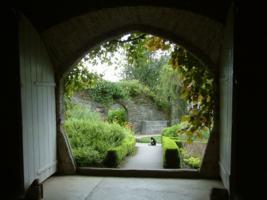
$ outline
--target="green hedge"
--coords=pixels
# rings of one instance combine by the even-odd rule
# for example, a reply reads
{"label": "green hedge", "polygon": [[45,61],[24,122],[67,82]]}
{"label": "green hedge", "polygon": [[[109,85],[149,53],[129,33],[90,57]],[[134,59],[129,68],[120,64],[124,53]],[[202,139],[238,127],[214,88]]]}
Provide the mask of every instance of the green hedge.
{"label": "green hedge", "polygon": [[123,127],[116,123],[109,123],[102,121],[99,113],[92,112],[85,106],[78,104],[74,104],[68,108],[67,113],[66,119],[64,123],[64,128],[66,132],[71,145],[73,155],[76,163],[78,167],[104,167],[103,162],[109,149],[111,149],[121,145],[123,140],[129,136],[134,134],[130,129]]}
{"label": "green hedge", "polygon": [[104,163],[105,166],[110,167],[117,167],[125,157],[133,152],[134,152],[135,148],[136,140],[134,136],[133,135],[129,135],[122,141],[121,145],[118,146],[109,150],[108,151],[105,158]]}
{"label": "green hedge", "polygon": [[162,140],[163,156],[163,167],[166,168],[180,168],[180,154],[179,147],[177,146],[175,141],[168,137],[164,136],[162,136]]}
{"label": "green hedge", "polygon": [[189,166],[195,169],[199,169],[200,167],[201,162],[200,158],[196,157],[191,157],[183,159],[184,163]]}
{"label": "green hedge", "polygon": [[110,109],[108,112],[108,122],[113,123],[117,123],[121,125],[122,126],[124,126],[127,120],[126,121],[127,115],[126,110],[122,108],[118,109]]}

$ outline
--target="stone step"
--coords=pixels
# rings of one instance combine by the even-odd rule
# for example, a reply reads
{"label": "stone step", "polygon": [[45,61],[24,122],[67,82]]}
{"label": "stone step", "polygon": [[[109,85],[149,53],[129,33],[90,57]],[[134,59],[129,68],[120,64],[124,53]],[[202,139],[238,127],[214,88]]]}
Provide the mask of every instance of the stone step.
{"label": "stone step", "polygon": [[198,170],[192,169],[159,169],[155,170],[141,169],[128,169],[108,168],[103,168],[85,167],[81,167],[77,169],[77,174],[82,175],[95,176],[126,177],[138,177],[169,178],[185,178],[189,179],[191,178],[195,179],[199,178],[203,178],[199,172]]}

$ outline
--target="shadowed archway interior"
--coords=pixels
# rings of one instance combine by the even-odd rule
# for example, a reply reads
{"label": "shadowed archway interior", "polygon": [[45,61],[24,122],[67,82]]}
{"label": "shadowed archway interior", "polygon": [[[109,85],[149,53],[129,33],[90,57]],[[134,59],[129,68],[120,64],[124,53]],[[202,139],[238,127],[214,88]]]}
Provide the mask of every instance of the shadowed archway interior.
{"label": "shadowed archway interior", "polygon": [[[11,155],[19,159],[8,164],[16,175],[18,190],[15,195],[23,194],[33,179],[50,170],[54,173],[71,174],[77,173],[66,137],[62,128],[63,91],[62,76],[72,67],[91,49],[102,42],[106,41],[124,33],[132,31],[140,31],[160,36],[184,47],[209,66],[214,73],[216,90],[216,109],[215,126],[208,143],[202,167],[196,177],[213,178],[223,177],[229,181],[224,183],[228,190],[237,182],[233,169],[235,164],[231,164],[232,153],[231,148],[232,128],[231,120],[232,108],[232,90],[233,50],[232,23],[233,13],[229,13],[231,1],[188,1],[184,0],[178,1],[167,0],[163,1],[152,1],[148,0],[138,1],[124,1],[118,0],[110,1],[98,0],[94,6],[90,1],[85,5],[74,2],[68,2],[59,5],[39,2],[32,3],[30,7],[23,1],[10,10],[9,20],[12,18],[12,25],[16,26],[15,34],[9,36],[8,40],[18,52],[12,52],[12,56],[17,59],[17,63],[12,63],[16,68],[17,77],[8,70],[9,77],[16,78],[11,96],[20,96],[22,92],[26,100],[23,102],[19,101],[21,107],[14,108],[14,115],[8,120],[13,124],[14,118],[24,126],[14,129],[16,142],[21,145],[21,149]],[[50,165],[46,165],[36,152],[35,148],[41,153],[53,154],[54,162],[52,171]],[[35,140],[41,144],[43,139],[53,146],[54,150],[47,148],[43,145],[38,146]],[[46,138],[48,127],[52,128],[53,144]],[[219,100],[222,96],[227,102],[220,105]],[[14,145],[14,138],[10,137],[10,146]],[[20,170],[13,170],[13,166],[22,166]],[[226,127],[226,129],[220,129],[219,124]],[[219,142],[222,141],[221,149],[219,149]],[[25,70],[21,76],[21,68]],[[12,42],[19,40],[17,45]],[[224,158],[220,161],[219,154]],[[45,105],[52,110],[46,109]],[[219,107],[221,116],[219,117]],[[40,140],[36,140],[40,135]],[[47,127],[44,123],[48,123]]]}
{"label": "shadowed archway interior", "polygon": [[[223,38],[223,24],[207,17],[184,10],[180,10],[171,8],[147,6],[134,6],[130,7],[105,8],[74,17],[50,27],[40,34],[45,42],[48,52],[54,65],[55,70],[58,83],[60,85],[59,90],[64,89],[60,81],[61,77],[91,49],[98,44],[111,39],[119,35],[132,31],[140,31],[157,35],[170,40],[182,46],[190,51],[204,63],[211,68],[215,77],[215,87],[218,87],[217,82],[218,65],[221,45]],[[218,135],[218,117],[215,121],[214,129],[210,137],[200,173],[204,177],[219,177],[219,169],[218,162],[219,158],[218,151],[219,142]],[[71,167],[73,161],[63,158],[61,160],[66,163],[58,166],[62,171],[66,173],[65,167],[60,166],[69,166],[69,169],[75,170],[75,167]],[[62,103],[60,102],[62,91],[58,93],[58,102],[61,112],[57,113],[58,119],[62,119]],[[64,139],[64,142],[59,142],[58,149],[66,149],[59,146],[68,142]],[[60,134],[64,134],[60,127]],[[66,155],[66,152],[61,154]],[[60,138],[67,138],[65,136]]]}

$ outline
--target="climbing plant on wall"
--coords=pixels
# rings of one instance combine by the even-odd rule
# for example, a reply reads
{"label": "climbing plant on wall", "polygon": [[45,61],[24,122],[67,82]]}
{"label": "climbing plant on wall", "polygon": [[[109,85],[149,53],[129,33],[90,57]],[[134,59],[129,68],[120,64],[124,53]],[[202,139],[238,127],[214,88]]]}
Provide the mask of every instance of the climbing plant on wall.
{"label": "climbing plant on wall", "polygon": [[212,73],[207,66],[204,65],[198,60],[188,52],[184,49],[176,47],[172,55],[171,63],[173,68],[178,71],[180,78],[181,84],[180,97],[187,101],[188,114],[183,116],[181,121],[186,122],[187,126],[180,130],[187,134],[190,140],[194,136],[202,138],[202,133],[213,127],[214,109],[214,96],[213,77]]}
{"label": "climbing plant on wall", "polygon": [[88,91],[91,97],[97,102],[102,103],[108,106],[114,103],[114,101],[124,99],[127,97],[127,93],[125,91],[121,86],[116,83],[111,82],[103,80],[100,81],[99,80],[95,87],[90,88]]}
{"label": "climbing plant on wall", "polygon": [[64,92],[65,97],[70,98],[73,94],[75,92],[80,90],[89,88],[95,85],[100,79],[100,77],[96,74],[89,72],[88,68],[87,68],[85,63],[84,60],[81,60],[77,65],[64,76]]}

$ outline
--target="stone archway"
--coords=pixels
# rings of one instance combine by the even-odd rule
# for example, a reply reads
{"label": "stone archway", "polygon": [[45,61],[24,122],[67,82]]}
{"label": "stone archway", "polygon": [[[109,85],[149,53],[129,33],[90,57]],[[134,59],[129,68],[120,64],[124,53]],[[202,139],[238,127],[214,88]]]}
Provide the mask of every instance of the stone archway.
{"label": "stone archway", "polygon": [[127,106],[124,102],[119,101],[115,101],[113,105],[112,104],[111,108],[121,108],[125,110],[126,114],[126,120],[128,120],[129,116],[129,112]]}
{"label": "stone archway", "polygon": [[51,27],[43,32],[42,36],[46,43],[50,54],[59,75],[60,76],[89,50],[96,45],[113,37],[129,31],[133,31],[137,30],[150,33],[161,36],[170,40],[183,46],[209,65],[215,68],[218,62],[223,33],[223,24],[206,17],[188,11],[162,7],[142,6],[135,6],[133,7],[125,7],[109,8],[98,10],[72,18]]}
{"label": "stone archway", "polygon": [[[60,128],[61,120],[60,110],[62,111],[60,100],[62,96],[62,86],[61,79],[65,72],[79,60],[89,50],[99,43],[126,32],[133,31],[141,31],[154,34],[168,39],[183,46],[199,58],[211,68],[215,76],[216,87],[218,87],[218,82],[217,78],[219,58],[223,32],[223,24],[212,20],[203,16],[192,13],[188,11],[169,8],[144,6],[137,6],[133,7],[128,7],[108,8],[99,10],[75,17],[53,26],[46,30],[41,34],[47,46],[50,55],[56,69],[57,75],[58,90],[57,94],[58,98],[58,113],[59,135],[62,135],[61,139],[65,137]],[[211,136],[206,153],[203,163],[204,167],[200,170],[203,176],[214,177],[218,177],[218,151],[219,153],[218,144],[219,140],[218,135],[218,117],[215,121],[215,127]],[[74,163],[67,161],[70,159],[63,159],[62,166],[70,164],[69,168],[76,169],[70,166]],[[59,140],[59,146],[65,144],[66,140],[63,141]]]}

